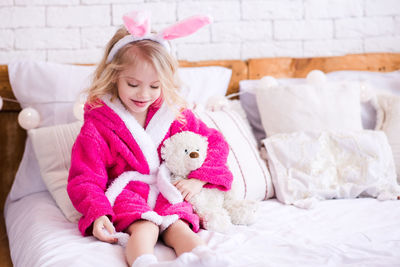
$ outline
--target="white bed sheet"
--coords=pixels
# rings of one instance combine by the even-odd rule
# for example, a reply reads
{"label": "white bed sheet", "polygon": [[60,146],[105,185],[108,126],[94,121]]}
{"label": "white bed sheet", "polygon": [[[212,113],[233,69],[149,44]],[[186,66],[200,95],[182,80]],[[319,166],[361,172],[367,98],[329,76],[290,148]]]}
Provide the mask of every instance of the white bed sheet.
{"label": "white bed sheet", "polygon": [[[207,231],[200,231],[200,235],[207,241],[209,246],[218,253],[224,253],[233,260],[235,266],[351,266],[400,266],[400,201],[387,201],[381,202],[374,199],[365,198],[363,199],[331,200],[319,202],[314,209],[306,210],[282,204],[273,199],[260,203],[259,217],[256,223],[250,227],[236,226],[230,234],[224,235]],[[5,212],[12,259],[15,267],[36,266],[126,266],[123,254],[123,249],[119,246],[101,242],[92,237],[82,237],[78,231],[77,225],[67,221],[48,192],[40,192],[25,197],[15,202],[7,202]],[[160,261],[174,259],[173,251],[159,242],[156,247],[156,255]]]}

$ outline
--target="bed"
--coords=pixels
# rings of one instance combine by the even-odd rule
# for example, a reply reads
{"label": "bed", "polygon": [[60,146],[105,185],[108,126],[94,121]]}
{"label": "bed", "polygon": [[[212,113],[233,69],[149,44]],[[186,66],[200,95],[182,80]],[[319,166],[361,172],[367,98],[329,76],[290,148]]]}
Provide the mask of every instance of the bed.
{"label": "bed", "polygon": [[[227,234],[203,230],[199,233],[213,250],[226,255],[233,260],[233,266],[400,266],[400,202],[393,200],[382,201],[372,197],[332,197],[340,199],[321,199],[311,208],[299,208],[299,202],[290,202],[279,188],[274,195],[274,186],[279,182],[271,176],[278,175],[277,164],[272,164],[272,158],[267,156],[269,166],[257,153],[261,143],[273,150],[271,144],[264,143],[254,136],[248,137],[256,130],[246,109],[236,101],[229,109],[213,110],[196,109],[197,115],[226,134],[231,151],[232,172],[243,177],[236,182],[237,198],[258,200],[257,222],[249,226],[236,226]],[[21,158],[25,157],[27,134],[17,123],[17,117],[22,107],[26,107],[30,103],[22,103],[21,99],[34,96],[35,91],[26,96],[16,93],[21,103],[5,102],[0,114],[0,151],[3,158],[0,162],[1,178],[0,198],[2,210],[0,262],[5,266],[126,266],[122,247],[97,241],[92,237],[82,237],[75,223],[70,220],[56,197],[46,184],[42,182],[34,167],[18,174],[18,181],[14,181]],[[226,94],[239,93],[239,87],[252,87],[252,81],[242,82],[246,80],[257,80],[267,75],[272,76],[288,86],[294,86],[312,70],[318,69],[326,73],[351,70],[381,73],[388,72],[387,80],[395,81],[393,95],[400,94],[400,72],[400,54],[364,54],[319,58],[274,58],[239,60],[192,62],[181,62],[181,67],[189,67],[186,74],[196,76],[197,72],[190,74],[189,68],[196,72],[196,67],[221,66],[227,69],[223,70],[210,69],[201,75],[220,78],[229,70],[229,79],[225,80]],[[391,159],[391,177],[398,161],[396,135],[382,118],[389,113],[384,113],[378,123],[387,136],[394,155]],[[0,96],[15,99],[16,88],[11,89],[7,65],[0,67]],[[175,257],[171,249],[158,242],[155,252],[160,261],[170,260]],[[57,123],[71,123],[75,118],[71,115],[58,120],[45,118],[42,126],[51,127]],[[341,79],[348,74],[336,73],[330,79]],[[21,186],[21,179],[34,183]],[[380,162],[389,160],[382,155]],[[257,118],[266,124],[265,117]],[[15,193],[17,187],[24,192]],[[245,94],[240,94],[241,100],[245,99]],[[386,142],[381,147],[390,147]],[[65,96],[68,101],[73,96]],[[45,147],[47,139],[41,143]],[[364,75],[357,72],[358,77]],[[286,205],[283,200],[288,200]]]}

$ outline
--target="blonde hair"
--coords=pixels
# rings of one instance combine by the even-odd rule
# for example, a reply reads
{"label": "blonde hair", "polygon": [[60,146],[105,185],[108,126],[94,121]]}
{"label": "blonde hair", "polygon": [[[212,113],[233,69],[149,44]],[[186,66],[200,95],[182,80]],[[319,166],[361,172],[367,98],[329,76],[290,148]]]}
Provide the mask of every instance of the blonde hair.
{"label": "blonde hair", "polygon": [[179,116],[181,110],[187,106],[186,101],[177,93],[180,89],[180,81],[177,72],[179,66],[177,60],[167,52],[167,50],[160,44],[151,40],[141,40],[126,45],[117,52],[110,63],[106,63],[108,55],[113,46],[122,38],[130,33],[122,26],[114,35],[107,45],[102,59],[95,70],[91,86],[87,89],[88,97],[88,103],[94,107],[101,106],[100,101],[101,97],[107,94],[112,94],[112,100],[118,97],[117,82],[119,76],[122,71],[133,64],[143,64],[142,58],[149,63],[156,69],[161,86],[161,95],[169,107],[173,108],[174,112]]}

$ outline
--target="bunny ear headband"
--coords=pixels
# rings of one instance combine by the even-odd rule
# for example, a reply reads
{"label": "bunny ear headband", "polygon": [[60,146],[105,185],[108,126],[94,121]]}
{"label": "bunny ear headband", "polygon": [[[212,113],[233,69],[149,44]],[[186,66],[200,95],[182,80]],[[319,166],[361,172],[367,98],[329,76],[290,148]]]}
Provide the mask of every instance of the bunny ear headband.
{"label": "bunny ear headband", "polygon": [[150,16],[148,12],[142,11],[133,11],[123,16],[123,21],[126,28],[130,34],[119,40],[112,48],[107,58],[107,63],[111,62],[111,61],[119,49],[132,42],[143,40],[152,40],[164,46],[169,53],[170,51],[170,47],[167,41],[187,36],[195,32],[204,26],[211,23],[211,18],[208,16],[195,16],[185,19],[166,28],[159,33],[150,33]]}

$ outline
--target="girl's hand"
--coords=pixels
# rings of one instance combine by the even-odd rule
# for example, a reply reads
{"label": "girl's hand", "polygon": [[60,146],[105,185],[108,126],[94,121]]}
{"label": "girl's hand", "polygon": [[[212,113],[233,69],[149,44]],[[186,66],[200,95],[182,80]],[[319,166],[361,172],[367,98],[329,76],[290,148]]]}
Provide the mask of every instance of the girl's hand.
{"label": "girl's hand", "polygon": [[[93,226],[93,236],[102,241],[110,243],[115,243],[119,240],[118,239],[111,236],[111,234],[115,233],[115,229],[113,225],[107,216],[101,216],[95,220]],[[104,232],[104,229],[108,231],[110,233],[108,236],[108,234]]]}
{"label": "girl's hand", "polygon": [[173,184],[180,192],[181,193],[184,200],[188,201],[196,194],[200,192],[206,182],[198,179],[192,178],[190,179],[185,179],[174,182]]}

